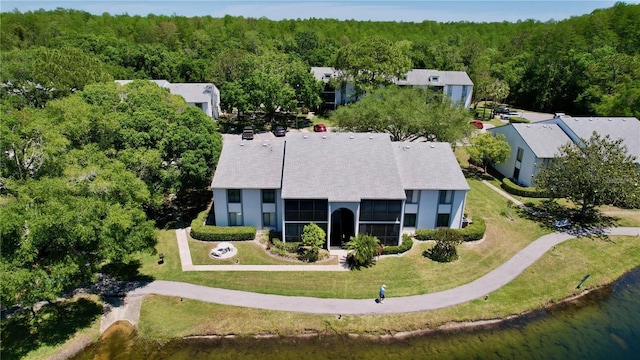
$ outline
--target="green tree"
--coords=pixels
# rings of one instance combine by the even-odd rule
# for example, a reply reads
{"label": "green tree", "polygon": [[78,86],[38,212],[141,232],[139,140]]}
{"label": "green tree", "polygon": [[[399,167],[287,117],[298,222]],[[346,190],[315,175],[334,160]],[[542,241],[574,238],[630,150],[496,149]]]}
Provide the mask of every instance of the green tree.
{"label": "green tree", "polygon": [[561,147],[558,156],[545,167],[541,167],[541,171],[534,176],[534,185],[547,191],[552,198],[566,198],[579,207],[578,221],[588,220],[597,213],[596,207],[605,204],[614,204],[637,203],[640,196],[640,176],[636,157],[629,154],[621,139],[612,140],[609,135],[602,137],[594,132],[589,139],[581,139],[581,144],[570,143]]}
{"label": "green tree", "polygon": [[94,57],[90,56],[75,48],[52,49],[40,47],[26,50],[16,50],[1,54],[0,81],[3,85],[0,89],[0,95],[16,107],[20,108],[25,106],[42,107],[50,100],[63,97],[72,93],[83,89],[88,84],[113,80],[103,64]]}
{"label": "green tree", "polygon": [[371,132],[389,133],[395,141],[411,141],[421,138],[431,141],[437,141],[454,143],[470,134],[472,130],[468,123],[470,118],[468,111],[461,107],[453,105],[448,97],[433,92],[425,89],[410,87],[399,87],[391,85],[386,87],[377,89],[359,101],[339,108],[330,117],[342,130],[360,132]]}
{"label": "green tree", "polygon": [[338,70],[339,82],[343,85],[347,83],[355,84],[355,95],[357,100],[361,95],[380,86],[393,83],[393,79],[404,78],[412,66],[410,55],[410,42],[400,42],[394,43],[379,36],[375,36],[361,41],[343,46],[336,53],[333,62],[333,67]]}
{"label": "green tree", "polygon": [[302,235],[301,236],[303,245],[308,248],[305,251],[304,257],[311,262],[317,261],[319,254],[320,248],[324,245],[326,238],[326,234],[324,230],[314,223],[309,224],[304,226]]}
{"label": "green tree", "polygon": [[489,163],[499,164],[505,161],[511,152],[510,146],[506,140],[506,136],[503,134],[496,134],[495,136],[488,132],[484,132],[472,137],[469,140],[469,146],[467,147],[467,151],[472,162],[482,165],[485,172]]}
{"label": "green tree", "polygon": [[349,252],[347,256],[347,260],[351,267],[356,268],[370,266],[373,262],[374,257],[380,254],[381,248],[380,242],[377,237],[361,233],[354,237],[351,237],[349,242],[346,245]]}
{"label": "green tree", "polygon": [[436,244],[430,249],[424,251],[422,255],[434,261],[441,262],[450,262],[458,259],[458,256],[456,246],[462,243],[463,239],[462,235],[454,229],[437,229],[432,237],[436,240]]}

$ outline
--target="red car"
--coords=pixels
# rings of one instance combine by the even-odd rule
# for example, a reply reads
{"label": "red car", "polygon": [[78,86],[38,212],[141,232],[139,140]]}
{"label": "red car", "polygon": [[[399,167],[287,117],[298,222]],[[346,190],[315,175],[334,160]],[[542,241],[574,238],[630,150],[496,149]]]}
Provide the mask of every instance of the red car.
{"label": "red car", "polygon": [[478,120],[473,120],[468,123],[471,125],[472,125],[478,129],[483,129],[483,127],[484,127],[482,122]]}
{"label": "red car", "polygon": [[327,130],[324,124],[320,123],[314,125],[313,130],[315,132],[326,132]]}

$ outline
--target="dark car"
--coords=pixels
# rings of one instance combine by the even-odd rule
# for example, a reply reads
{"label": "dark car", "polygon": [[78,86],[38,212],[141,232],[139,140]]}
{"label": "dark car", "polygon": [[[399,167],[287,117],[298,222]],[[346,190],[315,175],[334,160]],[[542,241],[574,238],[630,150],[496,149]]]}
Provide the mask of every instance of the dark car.
{"label": "dark car", "polygon": [[245,140],[253,140],[254,136],[254,130],[252,126],[245,126],[242,133],[242,139]]}
{"label": "dark car", "polygon": [[326,132],[327,130],[324,124],[320,123],[315,125],[314,124],[313,131],[316,132]]}
{"label": "dark car", "polygon": [[500,107],[496,109],[495,109],[494,113],[497,114],[508,114],[510,111],[511,110],[507,107]]}
{"label": "dark car", "polygon": [[273,131],[273,132],[276,137],[280,137],[285,136],[287,131],[284,126],[276,126]]}
{"label": "dark car", "polygon": [[468,123],[478,129],[483,129],[484,126],[482,122],[478,120],[473,120]]}

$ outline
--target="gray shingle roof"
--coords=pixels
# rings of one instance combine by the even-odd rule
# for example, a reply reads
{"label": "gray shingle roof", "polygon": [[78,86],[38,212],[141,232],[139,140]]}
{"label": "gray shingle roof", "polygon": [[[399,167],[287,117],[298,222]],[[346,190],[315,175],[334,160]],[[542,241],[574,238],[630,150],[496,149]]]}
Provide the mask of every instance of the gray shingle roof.
{"label": "gray shingle roof", "polygon": [[236,189],[275,189],[280,188],[281,184],[284,149],[285,145],[284,141],[229,141],[224,143],[216,171],[212,183],[211,188]]}
{"label": "gray shingle roof", "polygon": [[393,144],[395,156],[404,188],[410,190],[426,189],[443,190],[469,190],[470,188],[459,166],[449,143],[421,142],[399,142]]}
{"label": "gray shingle roof", "polygon": [[331,201],[358,202],[362,199],[404,199],[405,195],[392,148],[392,144],[388,134],[351,133],[296,133],[287,135],[286,146],[286,155],[284,163],[282,191],[282,198],[319,198]]}
{"label": "gray shingle roof", "polygon": [[567,134],[557,125],[553,124],[510,124],[516,130],[538,158],[554,158],[559,152],[560,145],[561,146],[571,142],[571,140]]}
{"label": "gray shingle roof", "polygon": [[640,122],[637,118],[631,117],[580,117],[562,116],[561,119],[578,137],[585,139],[589,139],[594,131],[602,136],[609,135],[614,139],[623,139],[623,144],[627,146],[629,154],[637,157],[637,160],[640,160]]}

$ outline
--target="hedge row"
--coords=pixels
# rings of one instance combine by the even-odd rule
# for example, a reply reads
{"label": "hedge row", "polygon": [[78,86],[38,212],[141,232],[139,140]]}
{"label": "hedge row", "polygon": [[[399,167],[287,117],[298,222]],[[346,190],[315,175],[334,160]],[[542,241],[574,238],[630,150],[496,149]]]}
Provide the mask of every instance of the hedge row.
{"label": "hedge row", "polygon": [[383,248],[384,254],[396,254],[403,253],[411,249],[413,245],[413,240],[410,235],[404,234],[402,236],[402,244],[398,246],[386,246]]}
{"label": "hedge row", "polygon": [[529,123],[531,122],[527,119],[519,117],[513,116],[511,117],[509,117],[509,122],[512,123]]}
{"label": "hedge row", "polygon": [[[486,225],[485,221],[481,218],[475,217],[472,224],[470,224],[466,227],[461,229],[452,229],[457,232],[463,237],[463,241],[474,241],[482,239],[485,233],[486,229]],[[417,229],[415,232],[415,238],[419,240],[435,240],[434,234],[435,235],[438,229]]]}
{"label": "hedge row", "polygon": [[219,227],[219,226],[204,225],[208,214],[206,210],[191,222],[191,237],[198,240],[207,241],[232,241],[253,240],[256,235],[256,231],[255,227],[241,226]]}
{"label": "hedge row", "polygon": [[542,198],[547,197],[547,194],[542,190],[532,187],[523,187],[514,183],[509,179],[505,177],[502,181],[501,187],[506,191],[511,194],[525,197],[538,198]]}

